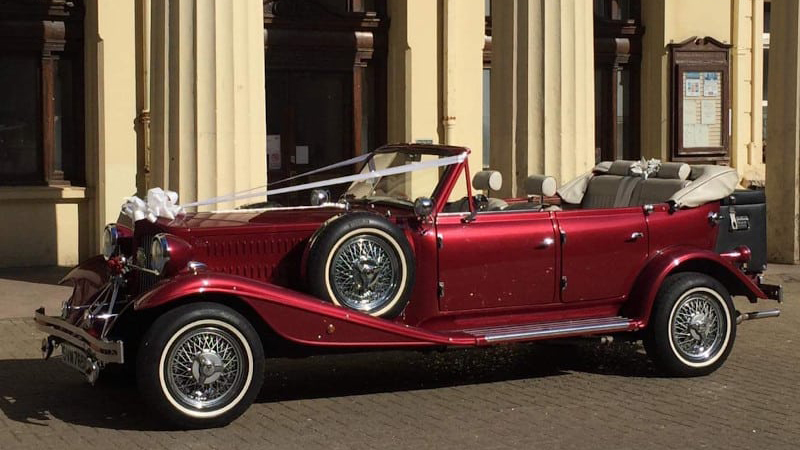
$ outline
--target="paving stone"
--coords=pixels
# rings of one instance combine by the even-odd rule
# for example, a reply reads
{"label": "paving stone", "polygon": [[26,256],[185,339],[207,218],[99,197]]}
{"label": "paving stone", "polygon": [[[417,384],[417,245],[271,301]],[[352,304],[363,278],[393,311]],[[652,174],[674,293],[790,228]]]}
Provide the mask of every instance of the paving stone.
{"label": "paving stone", "polygon": [[[31,319],[0,319],[0,449],[98,448],[133,449],[267,449],[271,448],[326,449],[377,448],[412,449],[603,448],[730,448],[793,449],[800,443],[800,312],[800,267],[777,266],[770,271],[770,281],[784,283],[786,298],[781,318],[748,322],[740,326],[734,350],[725,365],[711,376],[687,379],[661,378],[636,343],[618,343],[603,346],[591,343],[542,343],[483,349],[461,349],[445,352],[392,351],[269,361],[265,386],[256,403],[238,420],[224,429],[188,431],[168,431],[140,402],[134,386],[123,383],[102,383],[92,388],[76,373],[56,361],[40,361],[38,347],[41,335],[33,329]],[[737,307],[744,310],[771,307],[770,301],[755,307],[737,298]]]}

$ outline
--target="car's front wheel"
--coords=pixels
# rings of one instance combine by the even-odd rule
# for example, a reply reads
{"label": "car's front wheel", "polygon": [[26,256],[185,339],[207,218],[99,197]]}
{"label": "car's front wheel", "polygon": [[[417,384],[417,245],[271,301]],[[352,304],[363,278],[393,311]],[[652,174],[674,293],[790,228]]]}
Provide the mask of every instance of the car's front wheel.
{"label": "car's front wheel", "polygon": [[196,303],[182,306],[167,312],[154,321],[141,342],[136,368],[139,388],[146,401],[170,422],[184,428],[207,428],[226,425],[244,412],[257,396],[263,383],[264,369],[264,352],[257,332],[243,316],[229,307],[212,303]]}
{"label": "car's front wheel", "polygon": [[729,293],[719,281],[705,274],[690,272],[673,274],[665,280],[658,293],[651,317],[649,328],[644,341],[648,354],[665,373],[675,376],[696,376],[709,374],[721,366],[728,356],[733,346],[736,332],[736,324],[733,305]]}

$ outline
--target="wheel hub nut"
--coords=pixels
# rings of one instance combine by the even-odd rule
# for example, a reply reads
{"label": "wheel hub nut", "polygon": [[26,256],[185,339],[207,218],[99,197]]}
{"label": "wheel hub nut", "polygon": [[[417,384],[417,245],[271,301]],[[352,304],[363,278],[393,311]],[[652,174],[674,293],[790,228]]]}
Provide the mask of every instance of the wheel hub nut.
{"label": "wheel hub nut", "polygon": [[215,352],[205,351],[196,356],[192,365],[192,376],[201,384],[210,384],[217,380],[221,375],[223,367],[221,358]]}

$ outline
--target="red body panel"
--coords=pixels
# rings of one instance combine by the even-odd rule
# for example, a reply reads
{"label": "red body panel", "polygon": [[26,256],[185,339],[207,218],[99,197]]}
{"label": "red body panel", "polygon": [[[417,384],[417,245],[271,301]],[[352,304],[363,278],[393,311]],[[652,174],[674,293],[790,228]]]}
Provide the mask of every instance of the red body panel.
{"label": "red body panel", "polygon": [[341,308],[307,295],[278,286],[254,281],[246,278],[222,274],[206,274],[192,275],[188,274],[172,278],[145,294],[136,301],[134,308],[139,310],[157,307],[188,296],[200,296],[211,294],[221,294],[235,296],[247,302],[274,331],[285,338],[298,343],[322,346],[419,346],[442,345],[475,345],[476,338],[460,334],[445,335],[391,322]]}
{"label": "red body panel", "polygon": [[[635,278],[648,254],[648,236],[644,213],[641,207],[564,211],[555,213],[558,225],[565,238],[562,253],[562,275],[567,285],[562,294],[562,301],[567,302],[581,302],[589,300],[600,300],[621,301],[626,297]],[[642,237],[634,238],[634,233],[640,233]]]}
{"label": "red body panel", "polygon": [[[627,317],[637,318],[643,326],[647,325],[654,301],[662,282],[671,273],[678,272],[689,263],[694,262],[702,263],[705,267],[718,269],[734,277],[740,283],[738,295],[751,295],[757,298],[767,299],[766,294],[747,276],[727,260],[712,251],[683,245],[676,245],[655,252],[653,256],[640,272],[636,282],[631,291],[631,301],[622,309]],[[730,291],[732,286],[727,286]]]}
{"label": "red body panel", "polygon": [[492,213],[479,214],[473,222],[463,223],[463,215],[454,214],[440,215],[437,221],[437,232],[441,242],[439,253],[439,279],[444,285],[443,297],[439,299],[441,311],[463,311],[514,306],[529,306],[559,302],[556,293],[556,257],[558,246],[553,220],[549,212],[521,212],[514,214]]}
{"label": "red body panel", "polygon": [[647,216],[650,252],[654,253],[672,246],[680,245],[713,251],[719,227],[711,223],[708,218],[712,213],[719,212],[719,202],[714,202],[695,208],[683,209],[670,213],[667,204],[655,205],[654,211]]}
{"label": "red body panel", "polygon": [[242,276],[287,286],[296,286],[295,278],[307,241],[323,222],[342,212],[342,208],[317,208],[313,209],[279,209],[260,212],[201,213],[189,214],[172,221],[160,219],[155,225],[143,220],[136,224],[136,240],[161,232],[173,234],[187,241],[193,248],[189,259],[204,262],[211,271]]}

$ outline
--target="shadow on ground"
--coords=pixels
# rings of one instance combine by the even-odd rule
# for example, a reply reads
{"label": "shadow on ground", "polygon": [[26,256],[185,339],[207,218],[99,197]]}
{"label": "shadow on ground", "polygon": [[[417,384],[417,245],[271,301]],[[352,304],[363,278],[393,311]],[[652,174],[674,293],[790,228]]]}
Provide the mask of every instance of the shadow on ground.
{"label": "shadow on ground", "polygon": [[50,267],[18,268],[4,268],[0,269],[0,279],[4,279],[34,283],[54,285],[58,285],[58,282],[73,268],[69,267],[54,266]]}
{"label": "shadow on ground", "polygon": [[[257,402],[265,404],[273,402],[429,389],[555,376],[574,371],[633,377],[646,377],[655,375],[652,367],[636,345],[620,344],[600,346],[586,343],[554,344],[525,344],[484,349],[462,349],[438,352],[393,351],[319,356],[302,359],[285,359],[269,360],[265,383]],[[106,380],[93,387],[87,384],[81,375],[57,361],[19,360],[0,360],[0,409],[11,420],[38,426],[47,426],[51,417],[74,425],[127,430],[167,430],[141,402],[132,377]]]}

